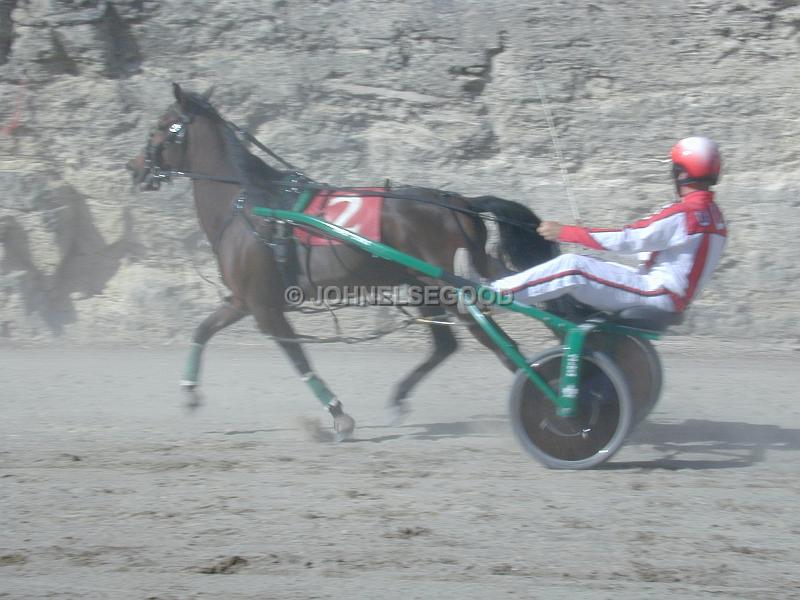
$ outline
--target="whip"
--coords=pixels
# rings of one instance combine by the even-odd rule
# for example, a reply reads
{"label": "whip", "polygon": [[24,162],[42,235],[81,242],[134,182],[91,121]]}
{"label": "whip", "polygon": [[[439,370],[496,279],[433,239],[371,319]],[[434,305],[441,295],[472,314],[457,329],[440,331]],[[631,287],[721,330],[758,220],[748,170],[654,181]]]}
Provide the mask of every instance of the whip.
{"label": "whip", "polygon": [[557,159],[562,181],[569,204],[576,224],[581,224],[581,219],[577,203],[573,197],[559,142],[553,119],[546,97],[544,90],[538,79],[534,74],[534,82],[545,117],[550,135]]}

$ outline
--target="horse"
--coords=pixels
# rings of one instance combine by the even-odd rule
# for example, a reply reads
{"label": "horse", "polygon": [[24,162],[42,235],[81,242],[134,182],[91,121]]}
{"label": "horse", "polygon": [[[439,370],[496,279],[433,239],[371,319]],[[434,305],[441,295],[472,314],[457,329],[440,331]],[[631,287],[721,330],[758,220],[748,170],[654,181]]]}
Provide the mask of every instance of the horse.
{"label": "horse", "polygon": [[[343,405],[313,369],[290,322],[286,319],[285,281],[274,231],[251,215],[249,208],[259,202],[274,203],[302,179],[296,172],[275,169],[250,152],[238,135],[243,132],[224,119],[210,101],[210,91],[202,94],[187,91],[173,83],[174,102],[160,117],[147,138],[145,150],[127,163],[135,186],[143,192],[160,188],[159,176],[171,171],[191,177],[195,205],[200,224],[216,256],[221,278],[231,295],[195,329],[182,387],[196,399],[202,351],[214,334],[251,314],[261,332],[274,337],[301,376],[331,415],[337,440],[348,439],[356,423],[343,409]],[[545,240],[535,231],[541,221],[531,210],[519,203],[492,196],[468,198],[457,194],[413,186],[392,187],[381,213],[380,230],[383,243],[449,270],[458,248],[466,248],[474,267],[483,277],[497,276],[505,264],[520,270],[545,261],[558,254],[558,245]],[[297,282],[306,292],[328,286],[426,285],[439,284],[398,265],[381,260],[349,246],[308,246],[296,242]],[[433,345],[429,355],[394,387],[389,406],[401,413],[408,410],[406,400],[416,385],[457,349],[457,341],[450,328],[429,322]],[[485,253],[487,230],[480,213],[489,213],[497,220],[503,264]],[[451,307],[446,308],[465,322],[471,333],[513,371],[517,369],[478,326]],[[431,319],[443,309],[435,304],[418,307],[422,318]]]}

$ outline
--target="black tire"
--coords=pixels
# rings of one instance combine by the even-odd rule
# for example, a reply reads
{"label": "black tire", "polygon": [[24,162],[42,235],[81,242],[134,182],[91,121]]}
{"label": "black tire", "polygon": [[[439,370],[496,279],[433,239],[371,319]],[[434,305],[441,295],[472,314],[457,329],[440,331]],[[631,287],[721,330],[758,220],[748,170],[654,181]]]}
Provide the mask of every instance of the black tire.
{"label": "black tire", "polygon": [[586,347],[606,354],[622,372],[625,377],[634,406],[633,427],[644,421],[659,399],[663,378],[661,363],[657,353],[651,342],[647,339],[599,331],[594,331],[588,336]]}
{"label": "black tire", "polygon": [[663,371],[661,362],[657,352],[651,341],[647,339],[630,336],[630,338],[641,347],[647,358],[652,381],[649,399],[646,403],[636,404],[633,425],[635,426],[644,421],[653,409],[659,400],[663,384]]}
{"label": "black tire", "polygon": [[[557,417],[554,405],[530,380],[524,372],[517,371],[509,402],[511,424],[516,437],[526,451],[544,465],[553,469],[590,469],[606,461],[622,446],[631,427],[634,409],[624,375],[605,354],[589,349],[583,353],[581,367],[581,382],[578,399],[579,415],[571,418]],[[535,357],[529,363],[553,388],[558,389],[563,352],[563,348],[554,348]]]}

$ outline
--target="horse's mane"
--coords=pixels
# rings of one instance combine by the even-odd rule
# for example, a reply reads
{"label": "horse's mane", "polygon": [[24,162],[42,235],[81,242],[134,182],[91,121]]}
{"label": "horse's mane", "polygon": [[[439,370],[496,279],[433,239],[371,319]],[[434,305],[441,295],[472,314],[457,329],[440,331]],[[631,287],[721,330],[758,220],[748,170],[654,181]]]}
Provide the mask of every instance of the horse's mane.
{"label": "horse's mane", "polygon": [[269,166],[260,158],[251,153],[239,139],[232,128],[207,98],[202,95],[193,92],[183,91],[182,95],[186,103],[185,108],[194,114],[198,114],[220,124],[228,155],[232,163],[249,194],[263,194],[265,190],[275,185],[282,178],[282,172]]}

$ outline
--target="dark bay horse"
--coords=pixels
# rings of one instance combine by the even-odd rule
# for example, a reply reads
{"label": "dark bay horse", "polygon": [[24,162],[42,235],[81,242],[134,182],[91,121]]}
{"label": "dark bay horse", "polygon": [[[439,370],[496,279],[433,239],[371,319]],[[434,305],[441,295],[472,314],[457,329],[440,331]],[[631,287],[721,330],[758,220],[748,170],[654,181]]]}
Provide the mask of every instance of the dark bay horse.
{"label": "dark bay horse", "polygon": [[[314,372],[286,316],[285,285],[276,256],[276,246],[270,243],[270,226],[249,214],[254,201],[273,206],[286,191],[287,172],[272,168],[247,150],[234,129],[209,102],[209,94],[189,93],[173,83],[175,102],[160,118],[149,136],[145,152],[127,163],[140,190],[158,190],[158,171],[180,171],[193,179],[193,192],[199,221],[216,255],[222,280],[232,294],[197,327],[182,386],[193,393],[197,386],[202,349],[215,333],[251,314],[262,332],[274,336],[299,373],[333,417],[337,438],[344,439],[352,433],[355,421],[343,411],[341,403]],[[451,271],[457,248],[467,248],[476,269],[487,277],[500,274],[484,250],[487,230],[479,214],[489,212],[498,220],[502,250],[511,267],[521,269],[543,262],[558,254],[557,245],[546,241],[535,232],[540,220],[524,205],[490,196],[471,198],[418,187],[402,186],[396,198],[385,199],[380,223],[382,242]],[[317,246],[313,249],[297,243],[298,284],[309,293],[321,286],[425,285],[438,284],[400,266],[370,256],[357,249],[344,246]],[[457,349],[456,338],[446,326],[430,324],[433,346],[429,356],[397,385],[391,399],[391,406],[401,410],[409,393],[421,379]],[[465,321],[473,335],[496,353],[511,370],[516,369],[470,319]],[[420,306],[423,318],[441,313],[442,306]]]}

